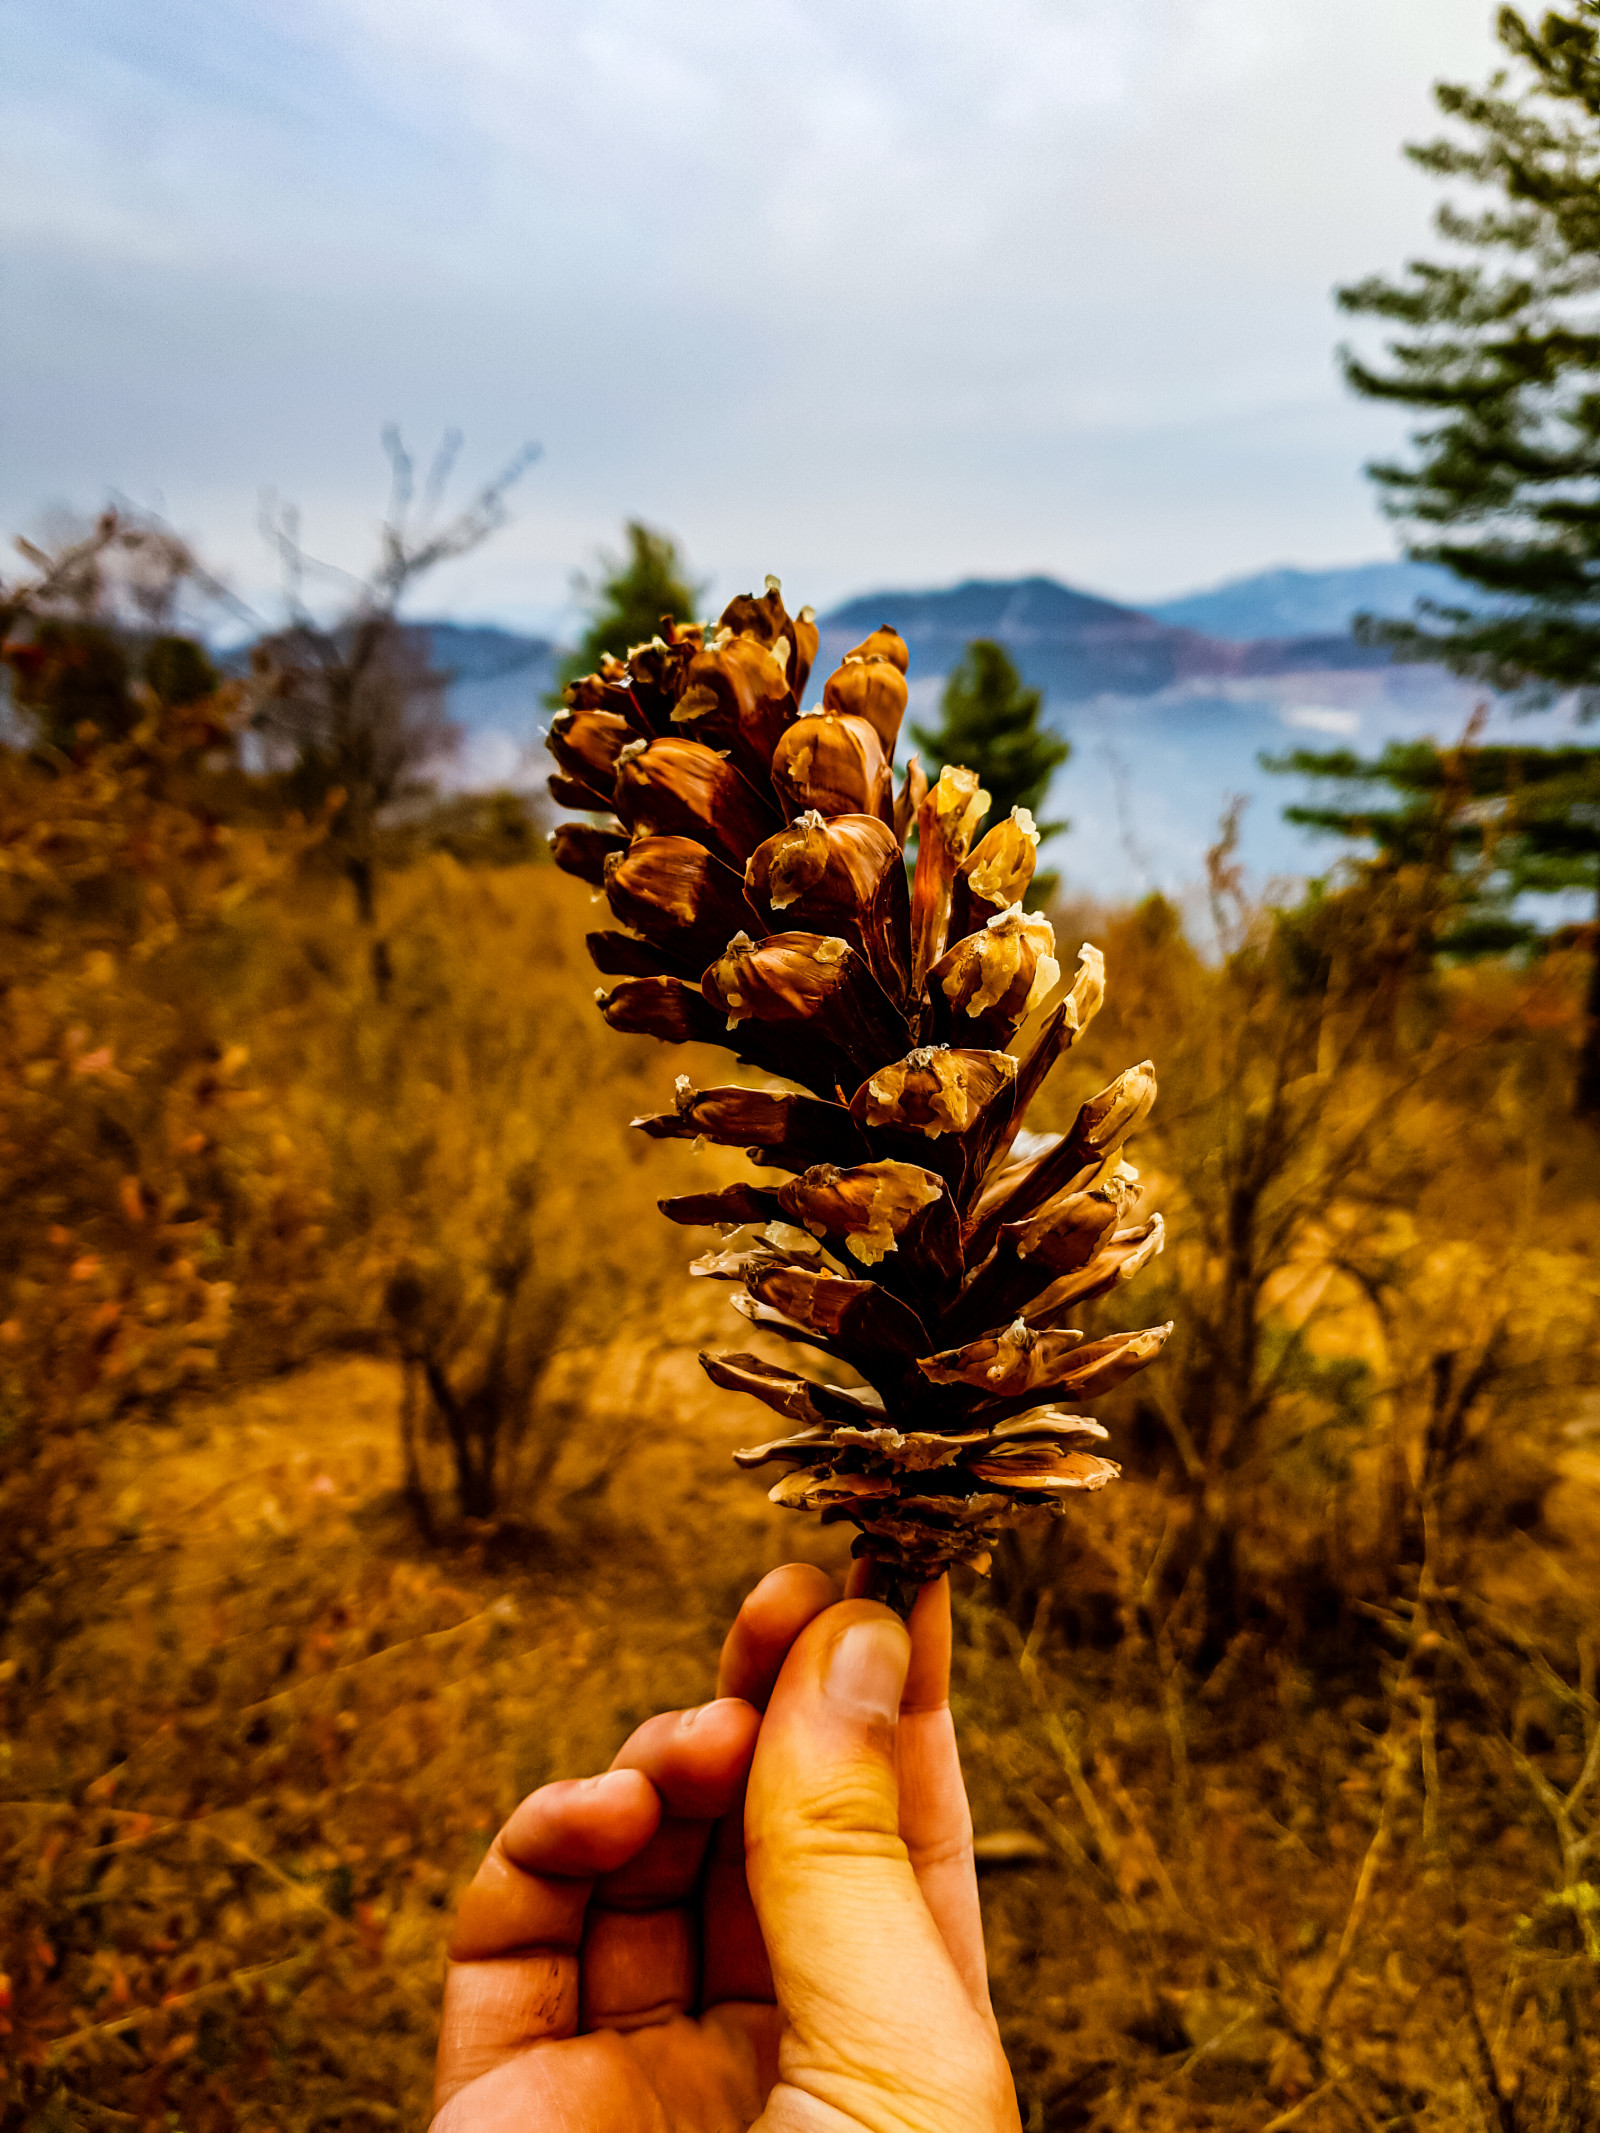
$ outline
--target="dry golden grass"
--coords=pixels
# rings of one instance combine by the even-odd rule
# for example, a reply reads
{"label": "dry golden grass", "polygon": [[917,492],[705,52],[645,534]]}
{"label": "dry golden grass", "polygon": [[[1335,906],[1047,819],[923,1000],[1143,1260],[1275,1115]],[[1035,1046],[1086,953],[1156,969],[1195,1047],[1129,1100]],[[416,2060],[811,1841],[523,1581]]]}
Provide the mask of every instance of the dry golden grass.
{"label": "dry golden grass", "polygon": [[[772,1510],[725,1462],[737,1429],[666,1350],[645,1361],[652,1411],[675,1422],[673,1444],[560,1523],[424,1549],[399,1496],[394,1365],[352,1357],[121,1436],[105,1475],[113,1533],[51,1596],[58,1619],[20,1623],[10,1651],[52,1645],[47,1700],[34,1698],[26,1657],[8,1662],[3,1836],[12,1928],[12,2117],[21,2124],[291,2130],[421,2122],[449,1908],[500,1818],[534,1784],[601,1766],[639,1717],[707,1694],[721,1625],[742,1587],[798,1544],[839,1567],[840,1541]],[[1159,1531],[1160,1494],[1137,1482],[1070,1529],[1054,1568],[1098,1638],[1029,1647],[981,1588],[964,1594],[956,1703],[980,1832],[1027,1831],[1043,1856],[984,1881],[995,1987],[1031,2127],[1259,2128],[1328,2084],[1335,2066],[1376,2066],[1385,2088],[1357,2072],[1294,2123],[1332,2128],[1411,2095],[1419,2129],[1474,2124],[1474,2080],[1460,2069],[1461,1991],[1442,1954],[1452,1932],[1420,1857],[1421,1783],[1409,1782],[1393,1806],[1394,1839],[1329,2017],[1309,2029],[1385,1799],[1385,1671],[1371,1648],[1313,1676],[1259,1640],[1201,1689],[1171,1680],[1132,1622],[1137,1574]],[[1555,1881],[1547,1820],[1465,1706],[1443,1718],[1440,1752],[1453,1792],[1471,1966],[1480,1967]],[[1594,1453],[1575,1452],[1536,1538],[1509,1545],[1482,1597],[1567,1621],[1600,1615]],[[1538,2020],[1482,1993],[1507,2068],[1541,2038]],[[1528,1947],[1524,1975],[1569,1957]],[[1551,1774],[1571,1780],[1571,1746],[1557,1741]]]}
{"label": "dry golden grass", "polygon": [[[289,2128],[417,2121],[425,2110],[447,1909],[500,1820],[527,1790],[557,1774],[603,1767],[629,1726],[656,1708],[705,1698],[726,1607],[796,1537],[838,1560],[836,1537],[793,1535],[755,1491],[724,1479],[729,1429],[699,1418],[720,1459],[702,1463],[688,1431],[678,1442],[677,1486],[648,1458],[639,1478],[657,1515],[616,1527],[610,1507],[590,1507],[582,1524],[434,1553],[421,1548],[399,1493],[397,1369],[359,1357],[337,1362],[162,1425],[129,1426],[104,1472],[112,1532],[17,1624],[13,1652],[51,1645],[48,1704],[34,1701],[27,1658],[9,1660],[1,1816],[11,1894],[13,2110],[61,2080],[68,2114],[97,2100],[144,2122]],[[683,1544],[708,1510],[728,1512],[715,1564]]]}

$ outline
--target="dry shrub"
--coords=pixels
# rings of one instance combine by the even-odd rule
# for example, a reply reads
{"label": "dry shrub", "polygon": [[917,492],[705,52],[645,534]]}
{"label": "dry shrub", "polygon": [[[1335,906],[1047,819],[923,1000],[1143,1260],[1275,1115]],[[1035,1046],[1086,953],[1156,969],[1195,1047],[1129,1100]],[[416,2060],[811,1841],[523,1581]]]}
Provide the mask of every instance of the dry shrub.
{"label": "dry shrub", "polygon": [[321,1150],[333,1208],[329,1244],[354,1320],[382,1331],[413,1371],[409,1488],[427,1514],[450,1496],[462,1516],[539,1515],[541,1494],[582,1407],[541,1393],[553,1357],[656,1321],[662,1279],[682,1255],[654,1206],[664,1173],[625,1132],[630,1112],[660,1107],[672,1068],[644,1039],[617,1047],[591,1008],[582,936],[589,901],[579,886],[546,866],[469,870],[439,854],[392,883],[382,908],[392,967],[382,997],[367,988],[352,932],[300,905],[285,932],[283,987],[297,995],[282,1017],[270,1068]]}
{"label": "dry shrub", "polygon": [[241,1281],[272,1302],[263,1317],[292,1315],[314,1273],[318,1198],[270,1106],[250,1083],[227,975],[249,949],[251,901],[278,884],[307,838],[293,826],[275,834],[225,827],[208,804],[218,781],[204,765],[227,741],[230,703],[211,698],[172,713],[154,704],[131,736],[108,743],[86,728],[77,756],[43,763],[0,749],[0,941],[6,973],[0,1004],[0,1179],[9,1214],[0,1243],[0,1506],[12,1543],[0,1581],[0,1605],[19,1591],[71,1521],[94,1464],[82,1435],[130,1406],[159,1402],[214,1371]]}
{"label": "dry shrub", "polygon": [[1594,2124],[1600,2056],[1600,1705],[1595,1698],[1595,1476],[1573,1435],[1594,1399],[1600,1297],[1596,1149],[1565,1115],[1580,975],[1563,963],[1441,971],[1364,998],[1326,968],[1310,992],[1265,925],[1247,925],[1220,963],[1196,956],[1167,908],[1152,903],[1110,929],[1111,1006],[1052,1095],[1058,1122],[1126,1056],[1154,1055],[1165,1090],[1136,1155],[1170,1217],[1164,1305],[1178,1326],[1166,1361],[1112,1417],[1130,1475],[1106,1514],[1018,1538],[996,1563],[995,1602],[968,1615],[961,1702],[983,1820],[1021,1824],[1055,1859],[994,1891],[999,1998],[1031,2125],[1087,2128],[1362,2124],[1580,2129]]}
{"label": "dry shrub", "polygon": [[[1361,961],[1309,992],[1266,915],[1250,914],[1228,956],[1207,962],[1186,941],[1171,907],[1155,899],[1106,929],[1110,1003],[1041,1101],[1057,1126],[1125,1057],[1155,1058],[1163,1091],[1134,1156],[1169,1220],[1170,1246],[1140,1285],[1139,1313],[1176,1321],[1161,1367],[1115,1402],[1127,1445],[1164,1474],[1172,1505],[1168,1536],[1142,1607],[1185,1639],[1188,1661],[1206,1672],[1250,1622],[1282,1621],[1384,1592],[1403,1543],[1401,1506],[1436,1356],[1463,1351],[1465,1269],[1479,1292],[1474,1336],[1486,1357],[1471,1429],[1483,1432],[1482,1398],[1507,1402],[1489,1493],[1525,1503],[1553,1462],[1565,1397],[1596,1381],[1600,1175],[1591,1141],[1564,1116],[1567,1048],[1577,1037],[1578,973],[1553,960],[1521,974],[1494,967],[1450,972],[1421,984],[1397,1037],[1388,993],[1368,987]],[[1004,1567],[1021,1609],[1050,1567],[1022,1545]],[[1123,1324],[1115,1297],[1098,1308],[1098,1331]],[[1514,1490],[1505,1487],[1513,1457],[1524,1470]],[[1437,1270],[1456,1268],[1448,1299]]]}

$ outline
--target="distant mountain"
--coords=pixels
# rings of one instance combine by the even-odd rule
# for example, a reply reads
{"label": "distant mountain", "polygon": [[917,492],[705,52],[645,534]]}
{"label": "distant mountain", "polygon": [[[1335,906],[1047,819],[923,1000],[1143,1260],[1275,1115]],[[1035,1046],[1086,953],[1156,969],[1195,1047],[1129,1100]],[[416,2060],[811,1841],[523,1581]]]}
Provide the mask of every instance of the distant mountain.
{"label": "distant mountain", "polygon": [[914,677],[942,675],[956,664],[973,638],[989,638],[1004,644],[1027,670],[1030,680],[1061,701],[1107,692],[1143,694],[1171,685],[1203,641],[1128,608],[1039,576],[1007,581],[971,580],[942,591],[887,591],[858,598],[820,618],[822,640],[817,669],[825,675],[845,649],[881,623],[893,626],[908,643]]}
{"label": "distant mountain", "polygon": [[1394,560],[1320,571],[1283,568],[1226,581],[1218,586],[1146,607],[1143,611],[1165,624],[1235,641],[1348,633],[1353,616],[1363,611],[1387,618],[1410,617],[1419,598],[1471,605],[1462,583],[1440,567]]}
{"label": "distant mountain", "polygon": [[[1358,647],[1345,632],[1320,626],[1302,631],[1254,632],[1251,642],[1196,627],[1091,595],[1042,575],[1014,580],[969,580],[941,590],[889,590],[855,598],[819,618],[822,641],[815,672],[820,683],[847,647],[883,621],[899,629],[911,651],[913,679],[927,682],[947,674],[976,636],[1005,643],[1032,684],[1043,688],[1053,706],[1108,696],[1140,698],[1188,684],[1244,680],[1291,673],[1354,671],[1387,665],[1386,654]],[[433,621],[417,625],[428,631],[434,661],[451,676],[449,712],[469,732],[492,730],[530,737],[554,681],[563,649],[551,640],[492,626]],[[1344,573],[1274,573],[1240,584],[1267,586],[1290,580],[1310,584],[1338,576],[1364,581],[1391,565]],[[1283,613],[1326,614],[1309,597],[1298,606],[1286,593],[1279,604]],[[1191,606],[1225,598],[1227,587],[1213,595],[1195,595]]]}
{"label": "distant mountain", "polygon": [[467,723],[477,723],[478,692],[488,689],[497,694],[537,706],[538,698],[552,686],[561,651],[553,642],[489,625],[462,625],[443,620],[416,625],[427,631],[433,663],[451,677],[453,715]]}
{"label": "distant mountain", "polygon": [[889,623],[907,640],[914,677],[942,676],[955,665],[973,638],[988,637],[1007,647],[1029,680],[1058,705],[1109,695],[1145,697],[1178,685],[1298,672],[1361,669],[1388,664],[1386,653],[1360,648],[1345,634],[1304,635],[1248,644],[1232,643],[1040,577],[1004,581],[970,580],[942,591],[885,591],[855,599],[821,617],[818,671],[825,676],[843,651],[880,623]]}
{"label": "distant mountain", "polygon": [[1041,575],[1013,580],[967,580],[946,590],[886,591],[859,596],[821,618],[825,630],[868,630],[891,611],[902,634],[945,634],[964,643],[978,636],[1041,639],[1124,626],[1137,611]]}
{"label": "distant mountain", "polygon": [[[911,656],[911,718],[926,723],[935,718],[941,680],[976,635],[1006,644],[1027,683],[1045,692],[1045,720],[1072,743],[1074,753],[1052,787],[1047,810],[1073,826],[1050,855],[1069,886],[1115,900],[1155,885],[1172,892],[1203,878],[1204,851],[1231,796],[1249,800],[1240,853],[1257,878],[1322,870],[1337,852],[1283,823],[1281,808],[1300,795],[1300,781],[1264,772],[1259,758],[1297,745],[1377,747],[1391,737],[1460,732],[1474,699],[1461,682],[1435,668],[1395,665],[1383,650],[1359,647],[1344,628],[1325,626],[1342,606],[1289,605],[1273,610],[1278,632],[1242,641],[1092,596],[1044,577],[1002,581],[971,580],[940,591],[890,590],[851,600],[820,618],[819,679],[871,628],[886,621],[905,635]],[[1281,573],[1306,581],[1337,574]],[[1343,574],[1370,588],[1365,572]]]}
{"label": "distant mountain", "polygon": [[494,627],[432,621],[417,625],[427,630],[434,664],[451,677],[447,695],[447,713],[462,730],[462,746],[443,774],[446,783],[467,788],[508,785],[541,787],[550,763],[536,737],[549,715],[543,699],[553,687],[563,649],[549,640]]}
{"label": "distant mountain", "polygon": [[[810,701],[843,652],[881,622],[900,629],[910,649],[911,719],[933,720],[942,680],[975,636],[1005,643],[1027,682],[1045,692],[1045,719],[1074,745],[1047,806],[1073,825],[1049,855],[1068,888],[1115,901],[1157,886],[1175,893],[1204,878],[1204,853],[1230,795],[1250,798],[1241,852],[1256,878],[1323,870],[1337,852],[1284,824],[1280,809],[1300,794],[1300,781],[1264,773],[1259,758],[1296,745],[1378,747],[1390,737],[1460,733],[1478,693],[1438,669],[1399,665],[1354,643],[1343,624],[1354,608],[1406,612],[1419,586],[1410,565],[1375,565],[1344,572],[1273,572],[1147,613],[1042,577],[965,581],[942,590],[891,589],[850,600],[822,616]],[[443,773],[447,783],[466,789],[508,784],[539,792],[550,763],[537,738],[562,651],[551,639],[499,628],[428,623],[435,662],[453,676],[447,708],[465,732],[463,749]]]}

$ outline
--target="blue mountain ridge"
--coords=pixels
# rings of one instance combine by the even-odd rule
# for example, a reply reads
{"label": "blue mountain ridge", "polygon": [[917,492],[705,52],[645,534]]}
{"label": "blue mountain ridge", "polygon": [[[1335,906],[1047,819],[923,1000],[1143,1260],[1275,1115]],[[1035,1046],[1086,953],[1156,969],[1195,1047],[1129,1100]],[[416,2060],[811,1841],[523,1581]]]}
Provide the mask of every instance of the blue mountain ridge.
{"label": "blue mountain ridge", "polygon": [[550,715],[544,701],[554,685],[563,649],[549,639],[527,636],[493,626],[434,621],[416,625],[427,631],[433,664],[448,676],[447,712],[461,730],[461,745],[455,758],[443,768],[443,781],[459,789],[541,785],[550,763],[536,735]]}
{"label": "blue mountain ridge", "polygon": [[1420,599],[1470,606],[1471,597],[1450,573],[1437,566],[1397,560],[1315,571],[1285,567],[1226,581],[1213,588],[1146,605],[1141,610],[1170,625],[1238,641],[1347,632],[1354,615],[1364,612],[1387,618],[1409,617]]}
{"label": "blue mountain ridge", "polygon": [[[971,579],[944,589],[891,589],[851,599],[820,616],[821,644],[809,698],[846,649],[881,622],[899,629],[911,651],[911,723],[935,723],[940,683],[975,636],[1004,643],[1028,683],[1044,692],[1046,721],[1072,743],[1073,753],[1052,791],[1047,812],[1073,824],[1049,854],[1068,888],[1119,901],[1154,888],[1180,894],[1203,877],[1204,853],[1232,796],[1246,799],[1241,856],[1258,879],[1322,871],[1336,854],[1281,822],[1282,805],[1300,796],[1300,782],[1263,771],[1258,757],[1297,746],[1377,748],[1390,738],[1459,733],[1477,699],[1463,683],[1435,668],[1393,664],[1383,650],[1357,646],[1347,627],[1356,610],[1405,613],[1419,594],[1437,596],[1440,588],[1410,564],[1377,564],[1340,571],[1262,573],[1144,611],[1043,577]],[[442,622],[429,624],[435,660],[453,676],[448,707],[466,735],[450,783],[541,785],[546,758],[536,739],[561,651],[546,639]]]}
{"label": "blue mountain ridge", "polygon": [[[1348,610],[1340,628],[1241,640],[1208,633],[1038,577],[1015,580],[970,580],[942,592],[888,590],[854,599],[822,616],[818,672],[824,675],[872,627],[888,622],[905,636],[911,656],[911,724],[935,724],[941,680],[975,636],[1003,643],[1028,684],[1043,691],[1045,720],[1072,744],[1073,753],[1052,786],[1045,813],[1072,826],[1049,853],[1067,888],[1117,902],[1155,889],[1180,895],[1204,878],[1204,854],[1233,798],[1246,802],[1239,854],[1258,882],[1322,871],[1337,852],[1284,823],[1281,808],[1301,795],[1303,781],[1265,771],[1260,759],[1295,747],[1380,746],[1390,738],[1458,733],[1474,699],[1455,678],[1435,668],[1395,664],[1383,649],[1359,646],[1348,632]],[[1332,598],[1307,610],[1321,617],[1342,611]]]}
{"label": "blue mountain ridge", "polygon": [[890,622],[908,642],[914,673],[942,675],[958,662],[969,642],[982,636],[1002,643],[1052,704],[1075,702],[1110,693],[1141,698],[1181,684],[1324,668],[1345,671],[1388,666],[1387,653],[1357,645],[1345,631],[1250,643],[1231,642],[1191,628],[1169,625],[1138,609],[1082,593],[1043,576],[1018,580],[969,580],[945,592],[880,592],[859,597],[822,616],[818,668],[825,674],[845,649],[879,623]]}

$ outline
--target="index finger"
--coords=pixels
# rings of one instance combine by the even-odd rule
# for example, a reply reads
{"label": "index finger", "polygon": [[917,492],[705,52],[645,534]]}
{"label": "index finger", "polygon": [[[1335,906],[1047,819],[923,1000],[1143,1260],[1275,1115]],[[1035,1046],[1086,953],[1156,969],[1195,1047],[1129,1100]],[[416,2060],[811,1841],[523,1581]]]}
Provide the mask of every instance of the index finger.
{"label": "index finger", "polygon": [[809,1622],[839,1597],[834,1581],[815,1565],[785,1564],[767,1574],[745,1598],[723,1644],[718,1677],[718,1696],[736,1696],[764,1711],[790,1647]]}

